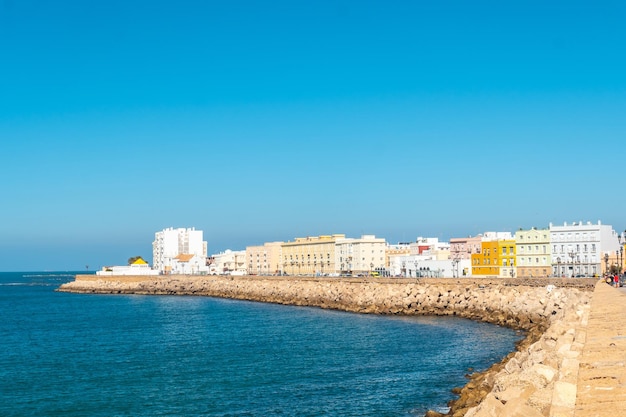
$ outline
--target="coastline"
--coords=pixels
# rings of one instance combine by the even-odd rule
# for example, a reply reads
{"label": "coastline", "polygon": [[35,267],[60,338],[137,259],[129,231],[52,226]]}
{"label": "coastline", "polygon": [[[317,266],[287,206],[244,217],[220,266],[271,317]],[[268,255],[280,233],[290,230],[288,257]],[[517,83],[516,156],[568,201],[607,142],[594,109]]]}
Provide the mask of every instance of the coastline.
{"label": "coastline", "polygon": [[[466,386],[453,390],[458,397],[450,401],[450,416],[511,416],[516,414],[529,416],[568,415],[554,413],[564,411],[562,386],[570,390],[571,376],[578,374],[575,360],[582,348],[581,329],[586,325],[595,279],[490,279],[485,278],[441,279],[389,279],[355,278],[188,276],[113,276],[77,275],[75,281],[63,285],[57,290],[65,292],[111,294],[196,295],[295,305],[309,306],[370,314],[427,315],[451,315],[491,323],[525,331],[527,335],[510,354],[484,372],[469,374]],[[574,408],[569,397],[564,408]],[[439,416],[444,415],[430,411],[427,416]]]}

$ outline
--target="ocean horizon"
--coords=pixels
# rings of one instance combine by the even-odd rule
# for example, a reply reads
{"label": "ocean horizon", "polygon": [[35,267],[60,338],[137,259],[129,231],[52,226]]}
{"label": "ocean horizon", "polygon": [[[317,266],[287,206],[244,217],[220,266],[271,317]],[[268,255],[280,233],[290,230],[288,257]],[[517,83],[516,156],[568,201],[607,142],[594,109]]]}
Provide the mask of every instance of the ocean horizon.
{"label": "ocean horizon", "polygon": [[197,296],[113,295],[77,294],[57,292],[58,286],[85,272],[0,272],[0,338],[3,348],[0,354],[0,416],[270,416],[422,416],[429,409],[446,412],[448,402],[456,397],[450,391],[467,383],[465,374],[486,369],[514,350],[523,333],[491,324],[450,317],[368,315],[320,309]]}

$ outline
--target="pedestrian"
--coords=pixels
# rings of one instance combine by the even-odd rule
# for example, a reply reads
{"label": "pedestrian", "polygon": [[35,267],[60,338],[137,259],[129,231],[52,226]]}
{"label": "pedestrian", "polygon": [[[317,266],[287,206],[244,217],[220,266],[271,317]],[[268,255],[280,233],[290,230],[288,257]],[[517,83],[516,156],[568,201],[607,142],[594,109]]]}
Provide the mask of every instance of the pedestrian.
{"label": "pedestrian", "polygon": [[619,286],[619,278],[618,274],[615,274],[614,277],[614,283],[616,288],[620,287]]}

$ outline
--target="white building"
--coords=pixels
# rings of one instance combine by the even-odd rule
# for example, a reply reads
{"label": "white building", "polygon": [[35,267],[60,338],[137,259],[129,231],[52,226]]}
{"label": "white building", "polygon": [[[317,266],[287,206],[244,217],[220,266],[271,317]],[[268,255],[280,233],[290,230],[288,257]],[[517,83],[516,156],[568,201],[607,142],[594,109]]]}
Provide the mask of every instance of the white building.
{"label": "white building", "polygon": [[463,277],[463,271],[471,271],[471,259],[440,259],[436,254],[424,254],[422,255],[399,255],[390,257],[390,271],[392,276],[401,277],[411,277],[418,278],[422,277],[443,278]]}
{"label": "white building", "polygon": [[129,265],[119,266],[107,266],[102,268],[102,270],[96,272],[96,275],[108,276],[129,275],[137,275],[142,276],[155,275],[159,275],[159,271],[151,268],[142,258],[138,258]]}
{"label": "white building", "polygon": [[578,222],[569,223],[565,222],[562,226],[556,226],[550,223],[550,239],[552,247],[551,256],[552,267],[555,275],[571,277],[579,275],[588,276],[600,275],[602,271],[603,254],[615,253],[620,247],[617,234],[610,225],[602,225],[599,220],[597,224]]}
{"label": "white building", "polygon": [[336,273],[349,274],[359,274],[368,275],[375,271],[382,271],[385,267],[385,252],[387,244],[384,238],[377,238],[373,235],[362,235],[361,238],[338,238],[335,243],[335,265],[338,270]]}
{"label": "white building", "polygon": [[[168,228],[156,233],[153,245],[153,268],[165,274],[189,274],[187,273],[198,274],[207,273],[208,269],[206,265],[207,248],[207,244],[203,239],[203,232],[194,228]],[[186,262],[181,260],[178,255],[185,255]]]}
{"label": "white building", "polygon": [[415,242],[410,244],[410,255],[433,255],[434,259],[445,260],[450,258],[450,242],[440,242],[438,238],[434,237],[429,238],[418,237]]}
{"label": "white building", "polygon": [[246,250],[237,251],[227,250],[225,251],[211,256],[212,262],[210,266],[210,273],[217,275],[247,275],[246,258]]}

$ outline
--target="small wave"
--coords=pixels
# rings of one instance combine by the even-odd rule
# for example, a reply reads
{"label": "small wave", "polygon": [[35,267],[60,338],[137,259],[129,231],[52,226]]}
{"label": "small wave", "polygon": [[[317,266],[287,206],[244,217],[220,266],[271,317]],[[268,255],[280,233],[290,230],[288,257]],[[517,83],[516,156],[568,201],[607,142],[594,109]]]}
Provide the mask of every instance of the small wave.
{"label": "small wave", "polygon": [[46,283],[36,283],[18,282],[13,282],[9,283],[0,283],[0,286],[53,286],[56,284]]}
{"label": "small wave", "polygon": [[73,277],[76,275],[74,274],[24,274],[26,275],[22,275],[22,277],[27,278],[31,278],[36,277],[40,278],[57,277]]}

